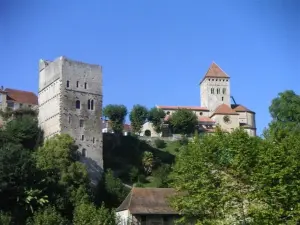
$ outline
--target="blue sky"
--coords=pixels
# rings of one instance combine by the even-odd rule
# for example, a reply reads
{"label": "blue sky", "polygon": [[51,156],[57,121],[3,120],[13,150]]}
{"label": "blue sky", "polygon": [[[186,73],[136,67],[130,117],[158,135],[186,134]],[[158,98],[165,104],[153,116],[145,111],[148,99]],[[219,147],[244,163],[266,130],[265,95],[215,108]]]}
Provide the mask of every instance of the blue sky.
{"label": "blue sky", "polygon": [[299,90],[300,74],[300,2],[296,0],[180,0],[122,0],[106,1],[102,0],[72,1],[67,0],[61,1],[33,1],[2,0],[0,4],[0,84],[6,87],[28,90],[37,92],[38,84],[38,60],[42,58],[51,60],[62,55],[77,60],[103,65],[104,104],[124,104],[130,109],[135,104],[142,104],[148,107],[158,105],[191,105],[196,106],[200,104],[199,88],[198,84],[213,60],[231,77],[231,92],[237,102],[255,111],[259,135],[270,120],[268,109],[272,99],[280,92],[288,89]]}

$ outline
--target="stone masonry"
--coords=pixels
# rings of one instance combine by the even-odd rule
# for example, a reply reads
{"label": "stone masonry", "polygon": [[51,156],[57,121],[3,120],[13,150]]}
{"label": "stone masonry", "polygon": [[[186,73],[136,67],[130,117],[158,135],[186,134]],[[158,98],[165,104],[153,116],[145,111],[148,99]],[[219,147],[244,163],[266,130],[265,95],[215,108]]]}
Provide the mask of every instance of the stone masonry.
{"label": "stone masonry", "polygon": [[44,60],[40,60],[39,65],[39,93],[38,97],[39,103],[39,123],[44,132],[45,140],[57,134],[65,133],[73,137],[78,146],[81,157],[81,161],[86,165],[91,179],[94,186],[100,180],[103,169],[103,158],[102,147],[103,145],[101,123],[102,105],[102,67],[98,65],[94,65],[75,61],[64,57],[60,57],[52,61]]}

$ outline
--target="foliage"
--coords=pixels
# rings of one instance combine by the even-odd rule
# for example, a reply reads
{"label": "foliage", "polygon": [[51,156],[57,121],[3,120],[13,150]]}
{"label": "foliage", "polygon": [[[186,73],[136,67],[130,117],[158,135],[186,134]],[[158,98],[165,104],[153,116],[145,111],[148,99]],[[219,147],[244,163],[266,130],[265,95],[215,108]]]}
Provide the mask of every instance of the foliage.
{"label": "foliage", "polygon": [[154,160],[153,153],[151,152],[146,151],[143,153],[142,162],[144,170],[147,175],[151,174],[153,166],[154,166]]}
{"label": "foliage", "polygon": [[178,140],[178,142],[180,146],[185,145],[187,145],[189,141],[187,137],[183,136]]}
{"label": "foliage", "polygon": [[10,225],[11,223],[11,215],[7,213],[5,213],[1,211],[0,212],[0,224],[3,225]]}
{"label": "foliage", "polygon": [[12,108],[7,108],[4,110],[0,110],[0,116],[3,117],[4,120],[7,120],[15,118],[19,118],[25,116],[29,116],[33,118],[36,118],[37,116],[37,111],[30,108],[21,108],[14,110],[10,109]]}
{"label": "foliage", "polygon": [[148,119],[148,121],[152,123],[154,130],[158,133],[162,132],[161,131],[161,127],[163,123],[163,120],[166,114],[165,113],[163,110],[156,107],[154,107],[149,110]]}
{"label": "foliage", "polygon": [[137,104],[138,105],[134,105],[133,108],[130,113],[129,117],[131,122],[131,126],[133,131],[133,133],[137,133],[140,134],[142,129],[143,124],[145,123],[148,117],[148,112],[147,108],[141,105]]}
{"label": "foliage", "polygon": [[116,217],[114,212],[109,210],[102,205],[101,206],[101,207],[97,209],[93,204],[89,203],[82,203],[78,205],[77,205],[74,212],[74,217],[73,224],[76,225],[91,225],[89,224],[96,225],[116,225],[117,223]]}
{"label": "foliage", "polygon": [[171,177],[173,185],[176,189],[188,194],[180,195],[172,199],[171,204],[181,213],[185,215],[182,220],[185,222],[197,220],[203,224],[230,224],[245,223],[250,221],[250,216],[247,212],[250,202],[250,178],[257,161],[257,150],[260,145],[260,139],[250,137],[240,129],[230,134],[220,132],[215,135],[208,135],[201,139],[196,137],[193,141],[189,142],[178,155]]}
{"label": "foliage", "polygon": [[146,137],[150,137],[151,135],[151,131],[149,130],[145,130],[145,133],[144,133]]}
{"label": "foliage", "polygon": [[169,122],[173,131],[173,133],[179,133],[184,135],[188,135],[194,133],[198,124],[198,120],[196,115],[191,111],[186,109],[178,109],[177,111],[173,113],[171,117]]}
{"label": "foliage", "polygon": [[156,179],[158,189],[159,188],[165,188],[169,187],[169,185],[170,181],[168,176],[171,171],[171,169],[170,165],[166,164],[163,164],[155,170],[153,171],[153,175]]}
{"label": "foliage", "polygon": [[29,219],[28,218],[27,224],[30,225],[66,225],[68,224],[67,220],[60,215],[56,210],[54,207],[47,207],[47,208],[39,210],[38,212],[34,213],[33,217]]}
{"label": "foliage", "polygon": [[165,148],[166,146],[166,144],[164,140],[160,139],[155,139],[154,143],[157,148]]}
{"label": "foliage", "polygon": [[139,170],[138,168],[133,166],[133,168],[132,166],[129,173],[130,177],[130,181],[133,183],[137,181],[139,176]]}
{"label": "foliage", "polygon": [[111,123],[112,128],[115,133],[122,133],[123,129],[123,125],[125,120],[125,118],[128,112],[126,106],[122,105],[117,105],[111,104],[104,107],[103,111],[103,115],[106,117],[108,117]]}

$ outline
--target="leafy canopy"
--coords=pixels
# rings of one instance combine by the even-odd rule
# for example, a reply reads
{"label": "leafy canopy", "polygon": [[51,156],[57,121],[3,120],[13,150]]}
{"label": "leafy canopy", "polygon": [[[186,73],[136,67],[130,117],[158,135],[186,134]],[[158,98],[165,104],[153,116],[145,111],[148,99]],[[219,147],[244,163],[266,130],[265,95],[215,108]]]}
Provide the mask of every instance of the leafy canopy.
{"label": "leafy canopy", "polygon": [[196,129],[197,124],[198,126],[198,120],[196,115],[192,111],[185,109],[178,109],[177,111],[172,114],[170,120],[170,124],[172,128],[174,133],[178,133],[186,135],[193,134]]}
{"label": "leafy canopy", "polygon": [[111,122],[111,124],[112,128],[115,133],[121,133],[123,130],[123,126],[125,119],[126,116],[128,112],[126,106],[122,105],[119,105],[111,104],[104,107],[103,111],[103,115],[108,118]]}
{"label": "leafy canopy", "polygon": [[143,125],[146,121],[148,117],[148,112],[147,108],[141,105],[137,104],[138,105],[134,105],[133,108],[130,113],[129,117],[131,122],[131,126],[134,133],[141,133],[141,130]]}
{"label": "leafy canopy", "polygon": [[156,107],[154,107],[149,110],[148,121],[152,123],[154,130],[158,133],[162,132],[161,131],[161,127],[163,122],[163,120],[166,114],[165,113],[163,110]]}

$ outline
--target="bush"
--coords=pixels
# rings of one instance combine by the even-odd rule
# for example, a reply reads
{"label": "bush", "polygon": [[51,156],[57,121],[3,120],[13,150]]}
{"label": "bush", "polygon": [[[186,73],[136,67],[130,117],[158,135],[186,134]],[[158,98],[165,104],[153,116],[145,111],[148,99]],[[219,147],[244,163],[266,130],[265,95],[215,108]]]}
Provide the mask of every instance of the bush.
{"label": "bush", "polygon": [[182,137],[179,141],[178,139],[178,142],[181,146],[186,145],[187,145],[189,141],[187,137],[183,136]]}
{"label": "bush", "polygon": [[145,136],[150,137],[151,135],[151,131],[149,130],[145,130],[145,134],[144,132]]}
{"label": "bush", "polygon": [[154,142],[156,147],[159,148],[165,148],[166,146],[166,145],[165,141],[160,139],[156,139]]}
{"label": "bush", "polygon": [[39,211],[35,213],[34,214],[33,218],[30,218],[27,222],[28,225],[66,225],[68,224],[66,219],[65,219],[52,207],[48,207],[43,210]]}
{"label": "bush", "polygon": [[11,223],[11,216],[9,214],[5,213],[4,213],[0,211],[0,224],[3,225],[10,225]]}
{"label": "bush", "polygon": [[139,172],[138,168],[134,167],[133,166],[130,170],[129,175],[131,183],[132,182],[136,182],[138,179]]}

